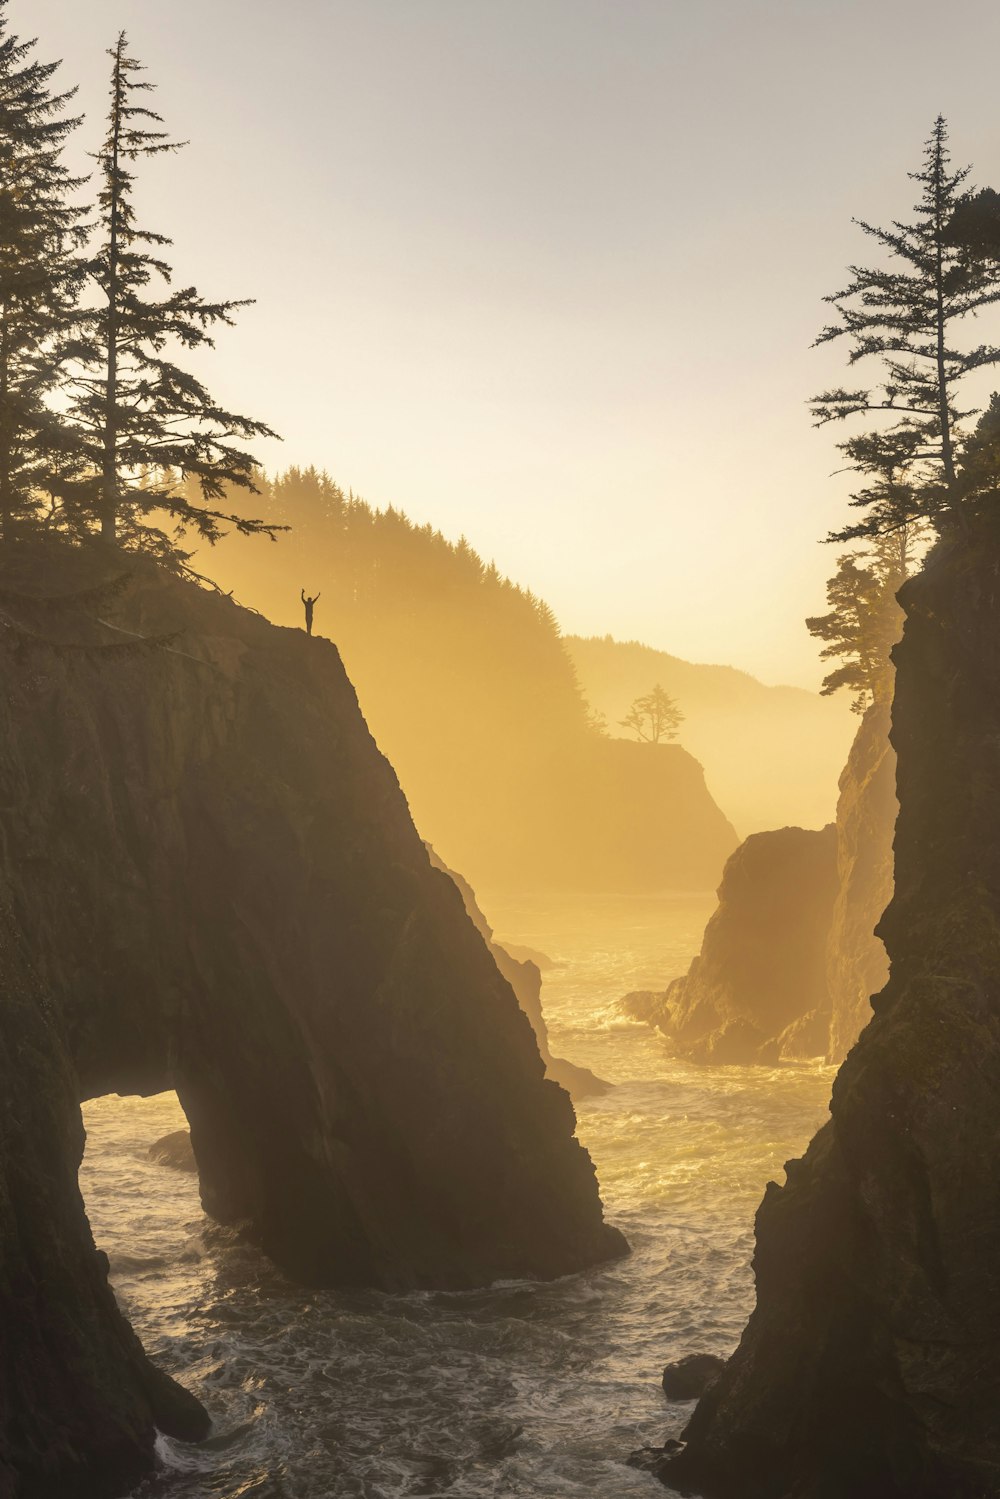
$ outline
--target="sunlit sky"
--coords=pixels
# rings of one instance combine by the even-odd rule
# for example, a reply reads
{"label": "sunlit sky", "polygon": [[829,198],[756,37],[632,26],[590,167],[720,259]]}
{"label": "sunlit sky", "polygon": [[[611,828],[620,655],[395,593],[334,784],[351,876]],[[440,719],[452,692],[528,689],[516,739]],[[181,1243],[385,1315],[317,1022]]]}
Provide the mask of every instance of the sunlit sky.
{"label": "sunlit sky", "polygon": [[159,89],[154,104],[187,149],[143,165],[142,205],[149,225],[173,236],[176,273],[210,295],[257,298],[202,370],[219,398],[279,429],[285,442],[259,450],[267,467],[315,463],[380,507],[391,503],[473,545],[552,604],[565,630],[637,638],[691,659],[732,662],[768,680],[817,685],[822,670],[801,619],[821,609],[836,553],[816,541],[845,514],[834,432],[811,429],[805,398],[842,372],[838,349],[809,349],[848,262],[871,254],[851,219],[905,216],[914,198],[906,179],[938,110],[949,118],[955,159],[975,163],[975,181],[1000,185],[999,7],[985,0],[715,0],[157,0],[11,0],[10,22],[80,87],[80,154],[99,139],[110,44],[122,26]]}

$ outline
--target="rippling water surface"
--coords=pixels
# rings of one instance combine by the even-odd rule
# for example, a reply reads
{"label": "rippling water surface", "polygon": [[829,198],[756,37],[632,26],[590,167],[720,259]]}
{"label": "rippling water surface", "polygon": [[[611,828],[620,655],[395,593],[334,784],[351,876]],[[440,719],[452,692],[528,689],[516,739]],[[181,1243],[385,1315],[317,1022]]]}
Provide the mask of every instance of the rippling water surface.
{"label": "rippling water surface", "polygon": [[399,1499],[410,1494],[455,1499],[614,1499],[666,1493],[656,1481],[623,1465],[628,1453],[677,1431],[691,1407],[668,1405],[658,1382],[663,1363],[693,1351],[730,1352],[752,1303],[752,1220],[764,1186],[825,1119],[832,1073],[819,1068],[699,1069],[671,1060],[651,1032],[618,1017],[614,1001],[630,988],[658,987],[686,967],[714,905],[714,897],[516,899],[480,897],[499,937],[543,949],[562,965],[545,973],[543,996],[553,1052],[585,1065],[617,1085],[606,1096],[578,1106],[580,1134],[596,1163],[608,1216],[625,1231],[634,1253],[621,1263],[550,1284],[508,1283],[473,1294],[307,1292],[288,1283],[260,1256],[203,1217],[193,1177],[148,1162],[149,1143],[185,1122],[175,1097],[99,1100],[85,1107],[88,1147],[81,1178],[97,1242],[109,1252],[116,1292],[152,1356],[199,1394],[215,1420],[213,1436],[199,1448],[161,1440],[162,1472],[137,1492],[141,1499]]}

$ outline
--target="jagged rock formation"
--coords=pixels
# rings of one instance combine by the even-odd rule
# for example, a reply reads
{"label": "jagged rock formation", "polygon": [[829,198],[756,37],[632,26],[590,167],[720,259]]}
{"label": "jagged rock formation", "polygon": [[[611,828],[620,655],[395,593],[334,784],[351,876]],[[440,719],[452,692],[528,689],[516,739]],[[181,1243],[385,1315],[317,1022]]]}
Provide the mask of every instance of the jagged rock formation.
{"label": "jagged rock formation", "polygon": [[789,828],[751,835],[727,861],[718,893],[719,905],[706,927],[701,952],[693,961],[687,975],[674,980],[664,994],[637,993],[623,999],[625,1012],[660,1028],[678,1054],[700,1062],[720,1064],[763,1062],[825,1053],[829,1025],[829,1000],[826,977],[826,944],[837,887],[835,827],[817,831]]}
{"label": "jagged rock formation", "polygon": [[547,1075],[576,1098],[600,1095],[608,1091],[611,1085],[586,1068],[552,1056],[541,1001],[541,970],[534,958],[518,958],[508,949],[494,941],[493,930],[479,905],[474,891],[465,878],[447,867],[429,844],[425,844],[431,863],[450,877],[460,892],[467,914],[486,942],[500,972],[510,985],[532,1026]]}
{"label": "jagged rock formation", "polygon": [[841,779],[837,816],[838,858],[838,891],[830,928],[827,969],[831,1006],[831,1021],[828,1053],[831,1061],[841,1062],[871,1017],[870,996],[880,991],[888,978],[888,960],[883,943],[874,930],[891,899],[893,888],[893,836],[897,812],[895,752],[889,742],[890,704],[881,702],[870,706],[860,724]]}
{"label": "jagged rock formation", "polygon": [[847,1058],[835,1083],[830,1119],[800,1161],[789,1163],[785,1186],[770,1184],[757,1217],[757,1304],[739,1348],[693,1414],[683,1455],[665,1464],[666,1482],[684,1492],[748,1499],[994,1499],[1000,1490],[1000,1324],[1000,1004],[1000,527],[979,519],[972,542],[939,544],[922,575],[905,584],[900,596],[906,615],[892,717],[899,795],[895,894],[880,927],[892,962],[889,983],[874,1003],[875,1017]]}
{"label": "jagged rock formation", "polygon": [[[372,741],[334,646],[268,622],[131,556],[19,546],[0,562],[0,906],[6,917],[0,960],[4,1013],[0,1049],[0,1491],[61,1496],[117,1494],[149,1461],[154,1423],[187,1436],[204,1430],[201,1409],[152,1369],[114,1304],[74,1180],[83,1142],[77,1101],[94,1095],[176,1089],[188,1116],[206,1211],[250,1234],[287,1273],[309,1283],[463,1287],[511,1276],[562,1274],[624,1252],[622,1236],[603,1223],[593,1166],[575,1137],[571,1101],[544,1073],[532,1029],[465,912],[454,884],[430,865],[392,771]],[[114,598],[108,574],[126,574],[128,587]]]}

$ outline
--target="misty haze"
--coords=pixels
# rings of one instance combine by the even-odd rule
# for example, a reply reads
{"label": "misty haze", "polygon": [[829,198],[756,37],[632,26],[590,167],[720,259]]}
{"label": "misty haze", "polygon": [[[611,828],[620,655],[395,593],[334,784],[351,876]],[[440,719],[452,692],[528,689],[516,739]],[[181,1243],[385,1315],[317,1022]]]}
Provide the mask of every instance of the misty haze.
{"label": "misty haze", "polygon": [[655,0],[337,0],[291,4],[0,1],[0,1499],[962,1499],[1000,1499],[1000,859],[1000,168],[994,63],[1000,18],[985,4],[667,5]]}

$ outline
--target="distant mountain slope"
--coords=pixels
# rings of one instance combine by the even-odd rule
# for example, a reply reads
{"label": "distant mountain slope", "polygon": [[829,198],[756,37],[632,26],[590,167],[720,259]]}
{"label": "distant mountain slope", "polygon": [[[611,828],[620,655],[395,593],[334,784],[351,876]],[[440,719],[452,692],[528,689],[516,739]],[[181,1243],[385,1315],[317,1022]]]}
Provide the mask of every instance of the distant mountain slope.
{"label": "distant mountain slope", "polygon": [[595,711],[605,714],[611,734],[627,735],[619,725],[635,698],[658,682],[676,699],[685,716],[678,740],[703,764],[709,789],[742,836],[787,825],[822,828],[836,812],[838,780],[858,725],[843,694],[829,699],[796,687],[765,685],[748,674],[728,666],[692,663],[637,642],[619,642],[610,636],[586,638],[569,636],[564,638],[584,693]]}
{"label": "distant mountain slope", "polygon": [[314,470],[294,470],[262,483],[262,494],[248,502],[248,511],[292,528],[275,543],[233,535],[198,556],[196,565],[239,599],[284,626],[304,623],[299,589],[318,597],[314,631],[336,642],[377,742],[395,768],[419,829],[445,860],[478,887],[606,891],[713,888],[738,838],[706,788],[701,766],[681,745],[649,746],[608,738],[595,731],[555,618],[544,603],[485,564],[465,540],[452,544],[429,526],[417,526],[396,509],[377,511]]}

